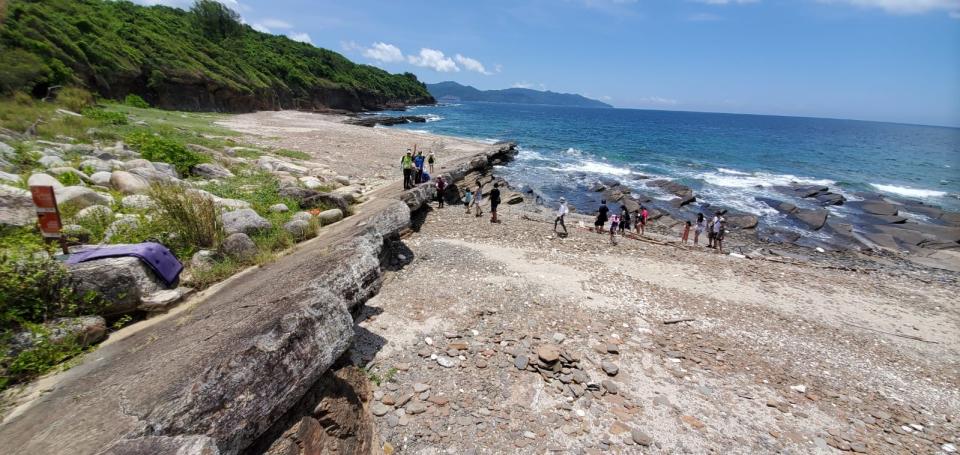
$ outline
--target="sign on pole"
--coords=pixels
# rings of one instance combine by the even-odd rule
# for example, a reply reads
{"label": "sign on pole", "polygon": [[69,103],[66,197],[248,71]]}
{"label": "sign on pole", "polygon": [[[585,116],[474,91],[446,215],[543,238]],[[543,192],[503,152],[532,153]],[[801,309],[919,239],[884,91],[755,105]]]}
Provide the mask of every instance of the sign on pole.
{"label": "sign on pole", "polygon": [[49,241],[58,240],[61,245],[64,254],[68,254],[66,242],[61,233],[62,224],[53,187],[51,186],[31,186],[30,189],[33,202],[35,206],[38,217],[38,222],[41,233],[44,239]]}

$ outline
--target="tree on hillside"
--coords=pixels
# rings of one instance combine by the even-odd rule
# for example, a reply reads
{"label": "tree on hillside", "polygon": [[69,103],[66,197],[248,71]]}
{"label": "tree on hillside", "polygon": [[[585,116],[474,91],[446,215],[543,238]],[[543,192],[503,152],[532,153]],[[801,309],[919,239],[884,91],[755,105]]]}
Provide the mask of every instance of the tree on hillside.
{"label": "tree on hillside", "polygon": [[211,0],[197,0],[191,9],[194,20],[207,37],[212,40],[220,40],[238,34],[242,29],[240,21],[240,16],[235,12],[217,1]]}

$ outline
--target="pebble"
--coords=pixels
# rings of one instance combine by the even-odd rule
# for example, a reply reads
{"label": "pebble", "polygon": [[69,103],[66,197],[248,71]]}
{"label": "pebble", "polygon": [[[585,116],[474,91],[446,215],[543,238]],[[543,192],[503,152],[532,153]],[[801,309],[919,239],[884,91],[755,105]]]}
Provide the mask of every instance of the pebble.
{"label": "pebble", "polygon": [[441,366],[445,368],[451,368],[456,366],[457,364],[456,360],[445,356],[437,356],[436,362]]}
{"label": "pebble", "polygon": [[427,406],[424,402],[420,401],[413,401],[406,406],[406,412],[412,415],[421,414],[427,410]]}
{"label": "pebble", "polygon": [[371,411],[374,415],[379,417],[385,415],[389,412],[391,408],[381,403],[375,403],[371,407]]}
{"label": "pebble", "polygon": [[563,343],[564,340],[565,342],[566,336],[563,334],[558,332],[553,334],[552,339],[555,343],[559,344]]}
{"label": "pebble", "polygon": [[637,444],[643,446],[649,446],[653,443],[652,438],[643,432],[637,429],[633,429],[631,433],[632,440]]}
{"label": "pebble", "polygon": [[618,388],[617,384],[612,381],[608,380],[604,380],[600,383],[606,391],[611,394],[617,394],[619,389]]}
{"label": "pebble", "polygon": [[528,439],[536,439],[536,434],[530,431],[524,431],[522,436]]}
{"label": "pebble", "polygon": [[523,354],[519,354],[515,359],[514,365],[517,369],[522,370],[526,369],[528,365],[529,361],[528,355]]}
{"label": "pebble", "polygon": [[426,337],[424,340],[427,345],[433,345],[433,341],[431,337]]}
{"label": "pebble", "polygon": [[601,365],[604,372],[610,376],[615,376],[619,371],[619,367],[615,364],[611,362],[607,361],[603,361]]}
{"label": "pebble", "polygon": [[552,344],[546,344],[539,347],[537,351],[538,357],[543,361],[547,363],[551,363],[556,362],[559,358],[559,350],[557,346]]}
{"label": "pebble", "polygon": [[805,385],[792,385],[794,386],[790,386],[790,389],[795,392],[803,394],[804,393],[806,393],[806,389]]}
{"label": "pebble", "polygon": [[417,393],[421,393],[426,391],[430,389],[431,388],[429,385],[421,383],[415,383],[413,387],[414,387],[414,391]]}
{"label": "pebble", "polygon": [[620,350],[618,345],[611,343],[607,344],[605,349],[607,353],[615,354],[619,354]]}

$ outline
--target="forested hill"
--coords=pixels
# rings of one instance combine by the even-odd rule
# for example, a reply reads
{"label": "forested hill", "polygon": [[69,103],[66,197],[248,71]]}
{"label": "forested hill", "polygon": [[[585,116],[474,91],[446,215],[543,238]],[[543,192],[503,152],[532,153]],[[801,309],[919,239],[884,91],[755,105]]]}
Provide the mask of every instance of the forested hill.
{"label": "forested hill", "polygon": [[466,86],[450,81],[433,84],[427,84],[427,88],[436,99],[446,98],[450,100],[471,101],[523,104],[532,104],[585,107],[612,107],[611,105],[576,94],[559,93],[548,91],[541,91],[523,88],[513,88],[497,90],[488,90],[482,91],[470,86]]}
{"label": "forested hill", "polygon": [[362,110],[433,102],[428,90],[412,73],[394,75],[368,65],[355,64],[340,54],[281,36],[262,33],[240,23],[237,14],[212,0],[199,0],[190,11],[161,6],[141,6],[125,1],[97,0],[10,0],[6,5],[0,0],[0,92],[27,91],[42,96],[51,85],[81,85],[115,100],[131,93],[138,94],[158,107],[185,110],[247,111],[285,108]]}

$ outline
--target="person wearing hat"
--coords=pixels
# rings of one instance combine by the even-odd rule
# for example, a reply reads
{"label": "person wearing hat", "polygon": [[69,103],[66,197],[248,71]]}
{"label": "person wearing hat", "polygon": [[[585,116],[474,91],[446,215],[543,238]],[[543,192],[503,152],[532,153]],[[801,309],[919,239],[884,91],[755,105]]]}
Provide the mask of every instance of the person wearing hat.
{"label": "person wearing hat", "polygon": [[563,228],[564,235],[568,235],[568,232],[565,226],[564,219],[565,215],[569,212],[565,198],[561,197],[559,207],[557,211],[557,216],[555,219],[554,228],[554,232],[557,232],[557,225]]}

